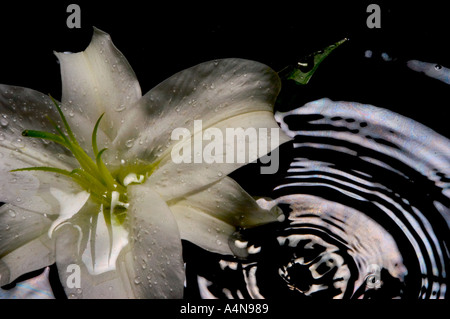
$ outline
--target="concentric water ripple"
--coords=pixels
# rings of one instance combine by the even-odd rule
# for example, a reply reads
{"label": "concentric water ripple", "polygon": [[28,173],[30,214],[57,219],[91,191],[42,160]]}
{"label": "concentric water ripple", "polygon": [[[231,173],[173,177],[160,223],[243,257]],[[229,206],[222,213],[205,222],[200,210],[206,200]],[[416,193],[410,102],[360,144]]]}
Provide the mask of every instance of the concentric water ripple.
{"label": "concentric water ripple", "polygon": [[448,239],[450,216],[450,141],[432,130],[408,118],[382,108],[351,102],[336,102],[323,98],[291,111],[275,115],[284,131],[294,138],[291,149],[281,153],[280,157],[289,156],[289,167],[279,180],[272,193],[274,201],[264,203],[268,205],[276,203],[282,208],[288,218],[284,222],[239,232],[229,241],[235,252],[244,258],[240,260],[216,255],[197,267],[193,274],[187,266],[188,280],[198,281],[200,296],[206,298],[273,298],[296,297],[349,298],[445,298],[447,289],[447,273],[449,265]]}

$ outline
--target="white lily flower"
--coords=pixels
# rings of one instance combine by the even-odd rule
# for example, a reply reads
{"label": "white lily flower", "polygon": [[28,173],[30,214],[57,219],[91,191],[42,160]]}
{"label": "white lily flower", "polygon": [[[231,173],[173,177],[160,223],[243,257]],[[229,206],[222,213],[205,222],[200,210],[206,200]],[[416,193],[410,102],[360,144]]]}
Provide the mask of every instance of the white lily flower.
{"label": "white lily flower", "polygon": [[[278,128],[273,116],[273,105],[280,88],[280,82],[276,73],[268,67],[256,62],[239,59],[227,59],[203,63],[176,74],[160,84],[143,96],[135,74],[125,58],[114,46],[108,34],[95,28],[91,43],[84,52],[70,54],[56,53],[61,65],[63,91],[61,104],[36,91],[19,87],[0,85],[0,201],[5,203],[0,209],[0,286],[9,283],[22,274],[56,263],[62,283],[68,296],[76,298],[179,298],[183,296],[184,271],[181,240],[186,239],[206,249],[223,254],[231,254],[227,240],[237,227],[250,227],[276,220],[279,211],[262,209],[233,179],[225,176],[246,163],[173,163],[170,151],[178,144],[188,142],[171,140],[171,132],[178,127],[191,127],[195,120],[202,120],[203,131],[212,126],[222,131],[229,127]],[[81,275],[78,285],[72,276],[73,265],[78,265]],[[279,143],[268,148],[267,153],[290,138],[280,132]]]}

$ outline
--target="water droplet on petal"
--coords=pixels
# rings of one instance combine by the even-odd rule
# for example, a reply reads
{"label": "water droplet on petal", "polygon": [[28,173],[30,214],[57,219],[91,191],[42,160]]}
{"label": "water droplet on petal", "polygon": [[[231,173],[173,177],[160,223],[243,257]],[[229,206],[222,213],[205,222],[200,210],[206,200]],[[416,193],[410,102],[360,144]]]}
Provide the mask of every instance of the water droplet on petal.
{"label": "water droplet on petal", "polygon": [[223,175],[223,173],[222,172],[218,172],[217,176],[218,175],[220,177],[224,176]]}
{"label": "water droplet on petal", "polygon": [[127,146],[125,147],[131,148],[134,144],[134,140],[132,139],[128,140],[127,140],[125,144]]}
{"label": "water droplet on petal", "polygon": [[4,117],[3,116],[0,120],[0,125],[4,127],[5,127],[9,124],[8,120]]}
{"label": "water droplet on petal", "polygon": [[126,109],[126,108],[125,104],[121,104],[115,107],[115,111],[120,112]]}
{"label": "water droplet on petal", "polygon": [[16,215],[15,211],[11,209],[8,209],[7,213],[9,213],[7,214],[14,218]]}
{"label": "water droplet on petal", "polygon": [[14,146],[19,148],[23,148],[25,145],[24,141],[20,138],[19,138],[14,142]]}

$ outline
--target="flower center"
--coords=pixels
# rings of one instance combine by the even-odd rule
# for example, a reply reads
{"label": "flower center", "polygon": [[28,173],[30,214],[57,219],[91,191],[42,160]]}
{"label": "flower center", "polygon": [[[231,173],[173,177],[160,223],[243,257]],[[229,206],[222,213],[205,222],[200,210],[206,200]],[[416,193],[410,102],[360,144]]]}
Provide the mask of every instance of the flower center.
{"label": "flower center", "polygon": [[26,130],[22,132],[22,136],[29,137],[39,138],[55,142],[67,148],[77,160],[80,166],[70,171],[53,167],[32,167],[16,169],[12,172],[23,171],[45,171],[60,174],[71,178],[76,182],[91,195],[92,200],[102,205],[104,209],[110,210],[114,212],[118,221],[123,221],[126,210],[128,207],[127,186],[133,183],[143,183],[148,176],[153,172],[157,164],[145,164],[130,166],[122,166],[118,169],[112,172],[107,167],[102,158],[102,154],[108,149],[106,148],[99,150],[97,144],[97,133],[100,122],[104,114],[99,117],[94,127],[92,135],[92,147],[94,158],[90,157],[77,141],[58,103],[51,97],[50,97],[55,105],[61,118],[67,134],[65,134],[57,124],[50,118],[48,118],[58,134],[32,130]]}

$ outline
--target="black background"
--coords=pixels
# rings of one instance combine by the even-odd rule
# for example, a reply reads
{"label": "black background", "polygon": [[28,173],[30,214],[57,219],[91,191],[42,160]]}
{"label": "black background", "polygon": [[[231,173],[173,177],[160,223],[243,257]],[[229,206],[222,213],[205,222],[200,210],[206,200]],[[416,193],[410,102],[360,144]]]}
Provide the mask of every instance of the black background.
{"label": "black background", "polygon": [[[144,93],[163,80],[178,71],[204,61],[229,57],[247,58],[265,63],[277,71],[301,57],[345,38],[351,39],[327,59],[304,90],[305,102],[324,97],[339,100],[355,101],[385,107],[411,117],[448,136],[446,113],[448,106],[448,85],[408,69],[404,66],[408,59],[418,59],[450,67],[448,49],[449,24],[444,2],[368,1],[272,1],[246,2],[242,1],[200,2],[187,1],[177,2],[129,1],[72,1],[53,2],[2,2],[0,9],[1,48],[0,83],[27,87],[59,97],[61,90],[59,67],[53,51],[83,51],[90,42],[93,25],[110,34],[115,44],[127,58],[135,71]],[[371,29],[366,26],[367,5],[375,2],[381,7],[381,29]],[[66,11],[69,3],[78,3],[81,9],[81,29],[69,29],[65,23],[69,15]],[[382,60],[382,51],[394,59],[388,62]],[[369,59],[364,57],[365,50],[373,50],[373,57]]]}
{"label": "black background", "polygon": [[[330,55],[320,67],[308,85],[303,87],[304,103],[324,97],[372,104],[390,109],[417,120],[444,135],[450,136],[448,127],[449,85],[407,69],[405,62],[411,58],[450,66],[448,13],[443,5],[429,1],[416,4],[404,1],[306,1],[267,1],[251,2],[235,1],[200,3],[188,1],[159,4],[149,1],[98,1],[18,2],[0,4],[1,55],[0,64],[0,83],[28,87],[60,98],[61,86],[59,68],[53,51],[83,51],[89,44],[94,26],[110,34],[115,44],[127,58],[139,79],[143,93],[176,72],[204,61],[229,57],[247,58],[265,63],[277,71],[301,57],[345,38],[351,39]],[[81,6],[81,29],[69,29],[66,25],[67,7],[72,2]],[[381,29],[369,29],[366,24],[367,15],[366,8],[372,2],[381,6]],[[394,60],[386,62],[380,57],[384,51]],[[363,57],[366,50],[373,51],[373,58]]]}

